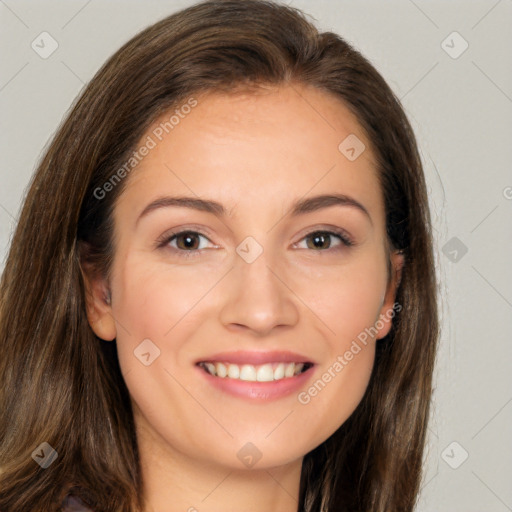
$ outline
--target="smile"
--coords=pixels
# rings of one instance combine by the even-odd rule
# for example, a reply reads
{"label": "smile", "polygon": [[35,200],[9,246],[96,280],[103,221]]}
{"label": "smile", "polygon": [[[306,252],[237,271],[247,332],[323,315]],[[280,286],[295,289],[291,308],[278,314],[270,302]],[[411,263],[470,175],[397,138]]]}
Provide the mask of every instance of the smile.
{"label": "smile", "polygon": [[197,364],[207,373],[215,377],[252,382],[268,382],[277,381],[298,376],[308,370],[312,365],[311,363],[293,362],[275,362],[258,365],[203,361]]}

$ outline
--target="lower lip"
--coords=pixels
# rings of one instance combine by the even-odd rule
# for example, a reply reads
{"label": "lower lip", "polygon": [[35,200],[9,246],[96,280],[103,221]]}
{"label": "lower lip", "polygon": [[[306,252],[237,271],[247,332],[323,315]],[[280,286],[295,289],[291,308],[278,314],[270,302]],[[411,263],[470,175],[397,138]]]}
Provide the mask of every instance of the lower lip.
{"label": "lower lip", "polygon": [[314,365],[306,371],[296,376],[268,382],[246,381],[225,377],[223,378],[214,376],[208,373],[201,367],[196,368],[201,374],[211,385],[224,392],[235,396],[258,401],[268,401],[278,399],[289,395],[300,390],[312,376],[314,369]]}

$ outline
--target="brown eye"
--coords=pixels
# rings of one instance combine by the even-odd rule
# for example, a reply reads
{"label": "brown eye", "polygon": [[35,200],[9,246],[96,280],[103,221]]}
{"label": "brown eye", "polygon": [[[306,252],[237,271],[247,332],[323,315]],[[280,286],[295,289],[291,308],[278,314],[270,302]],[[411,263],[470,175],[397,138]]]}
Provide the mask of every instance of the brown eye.
{"label": "brown eye", "polygon": [[164,235],[161,239],[157,241],[157,248],[171,251],[174,255],[187,258],[192,257],[199,257],[204,252],[202,251],[216,247],[205,234],[191,230],[178,231],[171,234]]}
{"label": "brown eye", "polygon": [[183,232],[173,236],[176,240],[177,248],[185,250],[197,250],[200,243],[199,239],[200,235],[198,233],[190,232]]}
{"label": "brown eye", "polygon": [[[306,249],[312,249],[317,252],[341,250],[345,247],[349,247],[353,245],[353,241],[343,232],[327,231],[314,231],[304,237],[301,241],[306,241]],[[333,245],[333,238],[335,242]]]}
{"label": "brown eye", "polygon": [[318,232],[310,235],[305,239],[313,243],[308,243],[308,248],[315,249],[329,249],[331,242],[331,237],[329,233],[322,232]]}

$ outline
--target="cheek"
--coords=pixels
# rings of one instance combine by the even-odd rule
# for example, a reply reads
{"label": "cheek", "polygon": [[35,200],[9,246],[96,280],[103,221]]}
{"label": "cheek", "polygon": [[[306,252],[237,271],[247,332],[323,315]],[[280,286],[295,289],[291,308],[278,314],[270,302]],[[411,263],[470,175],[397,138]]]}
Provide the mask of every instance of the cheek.
{"label": "cheek", "polygon": [[[191,387],[188,345],[200,325],[201,299],[218,280],[211,272],[198,272],[197,268],[183,266],[179,268],[144,262],[149,258],[142,256],[130,256],[112,283],[116,288],[116,308],[114,312],[118,325],[117,347],[119,362],[124,379],[139,416],[138,421],[149,425],[163,436],[170,444],[187,446],[196,453],[207,453],[211,439],[200,434],[204,422],[211,419],[197,402],[193,400],[183,386]],[[217,428],[213,421],[209,428]],[[196,429],[200,417],[200,425]]]}
{"label": "cheek", "polygon": [[142,254],[140,258],[134,257],[126,261],[116,285],[117,295],[117,308],[115,312],[119,321],[124,324],[133,337],[146,337],[158,339],[164,338],[178,323],[187,322],[187,316],[212,286],[215,281],[207,269],[203,270],[192,266],[173,267],[166,265],[145,262]]}
{"label": "cheek", "polygon": [[[303,310],[306,317],[313,318],[327,345],[327,349],[313,380],[297,397],[297,417],[301,417],[306,424],[314,435],[307,440],[309,449],[323,441],[338,429],[356,409],[364,395],[371,377],[375,356],[374,328],[378,319],[386,287],[386,266],[379,260],[377,251],[372,255],[354,261],[349,265],[320,269],[295,277],[294,288],[307,308]],[[299,429],[288,434],[300,439],[301,433]]]}
{"label": "cheek", "polygon": [[333,346],[338,351],[347,349],[351,341],[375,325],[378,320],[386,290],[387,278],[385,263],[380,261],[377,252],[351,261],[350,264],[335,266],[301,275],[295,282],[297,293],[301,298],[306,306],[320,319],[324,326],[323,330]]}
{"label": "cheek", "polygon": [[[145,382],[146,395],[152,396],[151,388],[157,384],[154,380],[156,368],[175,368],[183,365],[186,358],[186,350],[182,350],[199,325],[194,313],[198,310],[197,305],[211,287],[212,276],[207,276],[197,270],[193,271],[192,266],[179,268],[160,265],[154,262],[148,263],[147,255],[135,253],[124,260],[113,280],[113,286],[116,292],[116,298],[113,311],[117,327],[117,346],[119,362],[123,375],[135,375],[140,382]],[[142,392],[136,389],[131,391],[136,394]],[[143,364],[147,362],[151,362],[148,368]]]}
{"label": "cheek", "polygon": [[[356,409],[363,397],[368,386],[373,366],[375,351],[375,344],[369,344],[366,346],[354,347],[333,357],[327,364],[323,366],[307,388],[298,395],[297,418],[303,418],[302,426],[307,423],[312,436],[304,440],[307,444],[303,448],[306,453],[320,444],[342,426]],[[287,434],[301,440],[301,429]]]}

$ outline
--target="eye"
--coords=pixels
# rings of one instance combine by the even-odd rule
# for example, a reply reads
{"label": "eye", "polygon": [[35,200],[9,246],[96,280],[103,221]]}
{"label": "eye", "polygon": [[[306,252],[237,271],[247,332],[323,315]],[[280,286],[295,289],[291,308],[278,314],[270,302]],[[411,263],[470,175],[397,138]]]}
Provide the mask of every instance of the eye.
{"label": "eye", "polygon": [[189,230],[183,231],[165,235],[163,239],[158,242],[158,247],[169,247],[173,250],[182,253],[181,255],[188,257],[194,253],[206,248],[205,243],[201,244],[201,239],[211,243],[206,236],[198,232]]}
{"label": "eye", "polygon": [[[212,243],[206,236],[199,232],[191,230],[184,230],[179,232],[164,235],[157,243],[158,248],[168,248],[180,256],[190,257],[194,256],[201,251],[208,248],[207,243]],[[337,231],[321,230],[316,230],[306,235],[296,246],[305,241],[307,247],[297,247],[302,248],[311,249],[317,252],[323,252],[331,250],[339,250],[343,248],[352,246],[353,242],[344,230]],[[337,242],[333,246],[333,241]]]}
{"label": "eye", "polygon": [[[353,243],[347,235],[342,231],[332,231],[320,230],[318,231],[314,231],[305,236],[301,241],[306,241],[306,248],[315,250],[316,251],[325,251],[331,249],[336,250],[342,246],[349,247],[353,245]],[[333,238],[339,242],[333,247],[332,244]]]}

